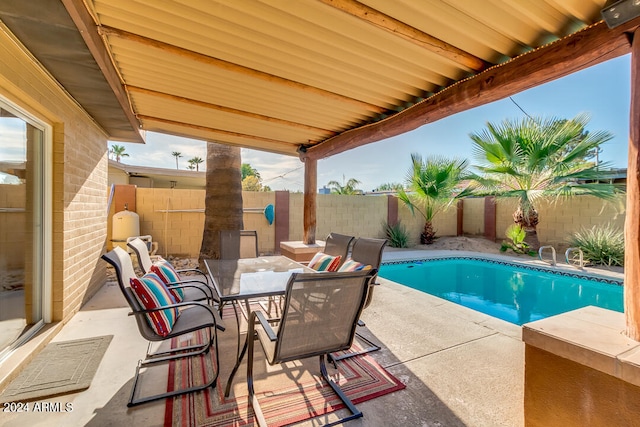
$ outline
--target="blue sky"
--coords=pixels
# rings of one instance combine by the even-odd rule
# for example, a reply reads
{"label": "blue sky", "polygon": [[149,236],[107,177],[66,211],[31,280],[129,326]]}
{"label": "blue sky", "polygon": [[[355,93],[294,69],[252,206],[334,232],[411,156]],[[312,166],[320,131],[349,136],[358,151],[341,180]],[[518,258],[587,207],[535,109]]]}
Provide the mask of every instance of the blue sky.
{"label": "blue sky", "polygon": [[[411,132],[339,154],[318,162],[318,186],[322,187],[330,181],[354,178],[360,181],[362,190],[371,191],[381,184],[389,182],[403,182],[410,163],[410,154],[415,151],[423,156],[436,155],[469,159],[471,165],[475,164],[469,134],[483,130],[488,122],[500,122],[506,119],[521,119],[525,114],[508,98],[423,126]],[[592,117],[587,130],[605,130],[613,133],[614,138],[602,146],[601,161],[609,162],[613,167],[626,167],[629,128],[630,84],[630,56],[627,55],[581,71],[572,75],[514,95],[513,100],[531,116],[571,118],[582,112],[587,113]],[[181,170],[186,168],[188,159],[198,156],[206,160],[206,147],[204,142],[153,133],[147,133],[147,144],[124,144],[130,156],[122,159],[123,163],[145,166],[175,168],[175,159],[170,152],[179,151],[183,156],[179,161]],[[303,166],[297,157],[278,155],[246,149],[242,149],[243,162],[249,163],[260,172],[264,183],[275,190],[301,191],[303,187]]]}

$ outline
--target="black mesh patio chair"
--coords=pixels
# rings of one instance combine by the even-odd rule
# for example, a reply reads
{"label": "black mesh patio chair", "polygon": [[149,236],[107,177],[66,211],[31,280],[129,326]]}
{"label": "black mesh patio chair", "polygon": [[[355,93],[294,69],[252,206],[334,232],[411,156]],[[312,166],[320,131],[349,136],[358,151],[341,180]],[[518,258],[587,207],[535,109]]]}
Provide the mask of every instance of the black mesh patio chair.
{"label": "black mesh patio chair", "polygon": [[351,244],[355,238],[353,236],[349,236],[331,232],[327,237],[325,241],[325,247],[323,253],[334,256],[341,256],[341,260],[338,268],[342,265],[347,258]]}
{"label": "black mesh patio chair", "polygon": [[[135,317],[139,332],[149,343],[145,358],[138,363],[129,400],[127,406],[133,406],[161,399],[167,398],[205,389],[216,385],[219,370],[218,359],[217,330],[225,330],[217,311],[207,304],[199,301],[184,301],[180,303],[166,305],[152,309],[145,309],[139,302],[130,284],[130,278],[136,278],[130,256],[123,248],[116,247],[101,257],[114,267],[120,289],[131,309],[130,315]],[[215,365],[205,378],[210,378],[205,383],[176,389],[170,392],[136,398],[136,394],[141,368],[151,365],[183,358],[207,354],[213,348],[215,352]],[[196,331],[203,331],[207,338],[203,344],[182,347],[175,349],[151,352],[151,343],[169,340]],[[170,308],[178,308],[179,312],[172,329],[165,337],[156,333],[149,323],[146,314]],[[193,288],[197,292],[204,293],[200,288]],[[185,285],[184,290],[192,286]]]}
{"label": "black mesh patio chair", "polygon": [[219,232],[220,250],[220,259],[228,260],[236,259],[253,258],[258,257],[258,242],[257,231],[253,230],[224,230]]}
{"label": "black mesh patio chair", "polygon": [[[189,283],[190,284],[202,288],[210,299],[219,302],[219,298],[211,284],[209,276],[198,268],[190,268],[188,269],[175,269],[176,273],[180,276],[180,283],[185,284]],[[128,242],[127,245],[136,255],[139,267],[143,274],[151,272],[153,264],[146,242],[141,239],[137,238]],[[189,276],[181,276],[186,273],[195,273],[204,277],[205,282],[199,279],[195,279]]]}
{"label": "black mesh patio chair", "polygon": [[267,426],[254,390],[253,374],[254,352],[254,335],[257,335],[265,354],[267,362],[271,365],[317,356],[319,357],[321,375],[341,400],[350,412],[348,416],[325,426],[330,426],[363,416],[360,412],[340,388],[328,375],[325,362],[325,356],[330,353],[349,349],[352,344],[358,319],[365,303],[369,281],[376,274],[376,270],[354,272],[300,273],[293,273],[287,285],[282,316],[277,319],[266,319],[261,311],[252,312],[249,321],[247,340],[227,385],[225,395],[229,395],[231,383],[246,351],[248,351],[247,372],[247,383],[250,403],[260,426]]}
{"label": "black mesh patio chair", "polygon": [[[197,269],[187,269],[185,270],[175,270],[178,274],[190,271],[197,272],[205,277],[205,282],[198,279],[184,278],[180,275],[180,282],[172,282],[167,285],[175,285],[188,286],[182,291],[186,292],[185,299],[191,301],[198,301],[203,299],[202,294],[206,295],[207,299],[219,302],[219,299],[213,287],[209,285],[209,276]],[[149,254],[146,243],[140,239],[135,239],[127,243],[127,246],[131,248],[136,255],[138,261],[138,265],[143,274],[151,272],[153,263]],[[199,291],[194,288],[199,288]]]}
{"label": "black mesh patio chair", "polygon": [[[380,266],[384,249],[387,243],[387,239],[359,238],[354,242],[350,258],[358,262],[366,265],[370,265],[373,269],[378,270]],[[357,332],[356,334],[359,340],[364,342],[369,346],[359,351],[354,351],[337,355],[329,355],[330,360],[335,364],[337,361],[379,350],[381,347]],[[374,287],[379,284],[376,282],[377,274],[372,276],[369,283],[367,297],[365,303],[364,308],[368,307],[372,300]],[[365,323],[358,319],[358,325],[364,327]]]}

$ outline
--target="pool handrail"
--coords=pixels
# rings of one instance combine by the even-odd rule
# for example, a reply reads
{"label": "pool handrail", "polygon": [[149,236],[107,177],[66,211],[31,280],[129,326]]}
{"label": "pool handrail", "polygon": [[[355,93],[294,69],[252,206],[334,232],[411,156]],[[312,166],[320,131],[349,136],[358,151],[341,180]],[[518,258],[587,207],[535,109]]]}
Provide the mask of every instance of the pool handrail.
{"label": "pool handrail", "polygon": [[[557,263],[556,256],[556,252],[554,247],[550,245],[544,245],[546,246],[541,246],[538,251],[538,255],[540,260],[555,266]],[[542,255],[543,249],[548,249],[550,248],[552,252],[552,261],[548,261],[543,259]]]}
{"label": "pool handrail", "polygon": [[[566,263],[580,269],[584,269],[584,255],[582,250],[578,247],[571,247],[566,250],[565,255],[565,259]],[[578,251],[579,253],[579,263],[577,266],[574,264],[570,263],[569,258],[569,254],[574,251]]]}

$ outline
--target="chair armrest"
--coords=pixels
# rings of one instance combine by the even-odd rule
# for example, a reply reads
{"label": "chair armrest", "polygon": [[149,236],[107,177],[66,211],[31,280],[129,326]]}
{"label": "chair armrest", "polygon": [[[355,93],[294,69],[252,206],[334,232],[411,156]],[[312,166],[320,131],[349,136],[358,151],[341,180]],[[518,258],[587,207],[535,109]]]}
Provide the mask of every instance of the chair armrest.
{"label": "chair armrest", "polygon": [[259,311],[254,312],[254,314],[258,320],[265,331],[270,341],[277,341],[277,337],[271,326],[268,322],[277,320],[279,319],[272,319],[268,320],[265,318],[263,313]]}
{"label": "chair armrest", "polygon": [[136,311],[132,311],[127,314],[130,316],[135,316],[159,311],[172,308],[191,307],[199,306],[203,308],[208,311],[211,316],[214,326],[223,332],[226,328],[218,321],[219,317],[215,311],[207,304],[202,303],[197,301],[192,301],[190,302],[183,302],[172,304],[150,309],[143,309]]}
{"label": "chair armrest", "polygon": [[[189,282],[185,283],[186,282],[172,282],[167,285],[168,287],[181,289],[192,288],[196,289],[202,292],[204,296],[208,299],[211,299],[211,295],[209,295],[205,289]],[[201,282],[199,283],[201,283],[206,286],[207,286],[206,290],[210,290],[210,288],[205,284]]]}
{"label": "chair armrest", "polygon": [[209,279],[210,281],[208,274],[197,268],[189,268],[187,269],[180,269],[175,271],[178,273],[178,274],[190,272],[194,272],[199,274],[205,277],[205,279],[209,285]]}

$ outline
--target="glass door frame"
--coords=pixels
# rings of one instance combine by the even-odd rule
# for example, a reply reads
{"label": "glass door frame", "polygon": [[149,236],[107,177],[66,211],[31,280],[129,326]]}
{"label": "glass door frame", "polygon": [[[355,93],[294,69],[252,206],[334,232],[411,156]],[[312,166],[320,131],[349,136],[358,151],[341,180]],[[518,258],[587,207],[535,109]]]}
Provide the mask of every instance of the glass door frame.
{"label": "glass door frame", "polygon": [[[6,110],[42,132],[42,140],[40,149],[36,151],[36,169],[33,173],[40,189],[35,192],[39,200],[33,203],[40,208],[42,227],[37,236],[34,232],[34,243],[38,243],[36,248],[39,259],[34,264],[34,268],[38,268],[38,279],[41,284],[40,302],[41,306],[41,319],[36,323],[5,349],[0,349],[0,362],[5,359],[18,347],[30,339],[47,323],[52,323],[52,239],[53,233],[52,226],[53,172],[53,142],[52,137],[53,131],[51,126],[0,94],[0,107]],[[33,193],[26,197],[34,197]]]}

